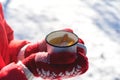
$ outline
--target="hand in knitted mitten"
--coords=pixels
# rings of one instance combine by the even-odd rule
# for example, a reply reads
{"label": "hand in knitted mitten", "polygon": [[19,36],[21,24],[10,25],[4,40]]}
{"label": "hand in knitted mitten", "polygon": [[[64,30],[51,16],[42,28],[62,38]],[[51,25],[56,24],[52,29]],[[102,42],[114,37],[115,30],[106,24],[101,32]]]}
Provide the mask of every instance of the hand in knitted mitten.
{"label": "hand in knitted mitten", "polygon": [[48,53],[46,52],[39,52],[35,54],[33,54],[28,57],[22,61],[25,66],[36,76],[39,76],[45,79],[51,79],[66,78],[73,77],[79,75],[80,75],[86,72],[88,68],[88,60],[86,56],[83,54],[87,54],[83,52],[85,52],[84,49],[80,48],[82,49],[79,48],[77,54],[77,58],[73,63],[67,64],[52,64],[48,61],[50,61],[49,58],[50,60]]}

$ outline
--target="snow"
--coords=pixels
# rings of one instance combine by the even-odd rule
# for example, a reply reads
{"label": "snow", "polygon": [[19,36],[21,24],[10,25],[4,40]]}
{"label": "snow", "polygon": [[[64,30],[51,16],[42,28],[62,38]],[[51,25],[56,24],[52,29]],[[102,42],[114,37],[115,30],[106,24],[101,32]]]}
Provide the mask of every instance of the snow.
{"label": "snow", "polygon": [[[9,25],[14,29],[15,33],[15,38],[20,39],[25,39],[29,40],[33,42],[38,41],[42,39],[49,33],[52,31],[61,29],[65,28],[69,28],[73,29],[76,34],[85,41],[85,44],[87,48],[87,54],[89,61],[89,70],[84,74],[80,76],[74,77],[76,78],[64,79],[67,80],[120,80],[120,65],[119,61],[120,57],[120,7],[119,9],[120,1],[118,0],[68,0],[0,0],[2,3],[4,7],[5,17]],[[33,80],[39,80],[39,78],[35,79]]]}

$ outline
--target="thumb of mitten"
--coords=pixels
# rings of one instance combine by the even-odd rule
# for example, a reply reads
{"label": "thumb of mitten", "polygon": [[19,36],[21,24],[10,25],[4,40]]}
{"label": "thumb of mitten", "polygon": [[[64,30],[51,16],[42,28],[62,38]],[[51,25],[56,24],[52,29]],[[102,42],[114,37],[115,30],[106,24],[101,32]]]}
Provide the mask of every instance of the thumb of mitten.
{"label": "thumb of mitten", "polygon": [[33,53],[41,52],[46,51],[47,51],[46,43],[45,40],[41,40],[43,41],[40,41],[36,43],[32,43],[27,46],[25,50],[25,55],[24,53],[25,57],[27,57]]}

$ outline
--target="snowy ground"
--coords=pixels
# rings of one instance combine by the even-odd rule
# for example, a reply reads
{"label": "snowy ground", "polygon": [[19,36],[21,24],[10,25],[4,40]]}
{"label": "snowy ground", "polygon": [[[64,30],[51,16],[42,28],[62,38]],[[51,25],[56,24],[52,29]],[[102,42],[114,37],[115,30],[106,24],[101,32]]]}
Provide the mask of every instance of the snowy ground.
{"label": "snowy ground", "polygon": [[[9,24],[15,31],[15,38],[20,39],[27,39],[33,42],[36,41],[40,40],[46,36],[49,32],[56,30],[62,29],[67,27],[72,28],[77,35],[84,40],[88,51],[87,55],[89,59],[89,70],[84,74],[80,76],[74,77],[76,78],[66,79],[69,80],[120,80],[120,61],[119,63],[120,57],[120,7],[119,9],[120,1],[118,0],[0,0],[3,4],[4,8],[5,16]],[[37,80],[39,79],[35,79],[33,80]]]}

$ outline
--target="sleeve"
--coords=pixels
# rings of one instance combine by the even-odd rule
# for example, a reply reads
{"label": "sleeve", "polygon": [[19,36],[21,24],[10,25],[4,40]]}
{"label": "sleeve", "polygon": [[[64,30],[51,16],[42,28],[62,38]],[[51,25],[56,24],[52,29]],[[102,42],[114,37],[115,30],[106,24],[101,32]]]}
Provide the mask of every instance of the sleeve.
{"label": "sleeve", "polygon": [[21,67],[20,69],[20,66],[19,66],[14,63],[12,63],[6,66],[0,70],[0,80],[27,80],[26,76],[23,71]]}
{"label": "sleeve", "polygon": [[[6,62],[8,62],[7,60],[17,60],[15,56],[17,56],[18,51],[19,53],[20,48],[26,44],[27,44],[27,41],[14,40],[13,37],[14,39],[13,35],[13,31],[7,24],[4,18],[3,13],[2,6],[0,2],[0,22],[3,24],[1,25],[0,26],[1,31],[3,34],[0,33],[2,36],[0,36],[0,39],[3,39],[3,43],[1,40],[1,45],[0,47],[3,47],[3,49],[0,49],[0,80],[27,80],[26,76],[22,68],[16,64],[14,63],[10,63],[12,61],[9,61],[9,63],[11,64],[6,65],[5,61]],[[10,55],[9,57],[11,57],[11,59],[8,59],[8,57],[6,58],[5,56],[7,56]],[[4,42],[6,43],[4,46]],[[4,36],[4,40],[3,38]],[[4,56],[4,60],[3,59]],[[15,59],[12,59],[13,58]]]}
{"label": "sleeve", "polygon": [[3,9],[2,8],[2,4],[0,2],[0,10],[1,20],[0,21],[4,24],[7,36],[8,40],[8,44],[14,37],[13,36],[13,31],[9,25],[7,23],[4,18]]}

